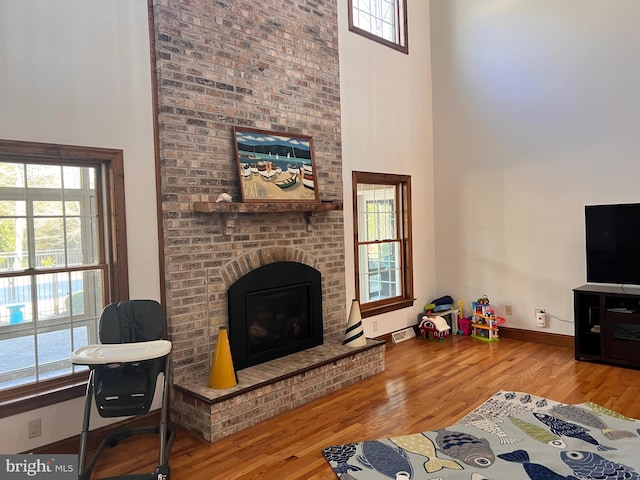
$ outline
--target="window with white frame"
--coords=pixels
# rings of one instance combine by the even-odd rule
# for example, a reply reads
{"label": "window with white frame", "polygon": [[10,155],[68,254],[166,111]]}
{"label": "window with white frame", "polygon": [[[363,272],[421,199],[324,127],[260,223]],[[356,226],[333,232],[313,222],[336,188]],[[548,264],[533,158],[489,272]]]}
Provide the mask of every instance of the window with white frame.
{"label": "window with white frame", "polygon": [[411,234],[410,177],[403,175],[383,174],[364,172],[353,172],[355,260],[356,270],[356,291],[362,314],[365,317],[413,305],[412,255]]}
{"label": "window with white frame", "polygon": [[349,30],[404,53],[408,53],[407,12],[406,0],[348,0]]}
{"label": "window with white frame", "polygon": [[114,259],[126,259],[126,248],[116,232],[123,232],[124,218],[115,219],[117,210],[123,217],[123,202],[119,199],[122,156],[120,151],[6,141],[0,141],[0,400],[41,392],[55,385],[57,390],[66,383],[77,383],[81,369],[69,362],[70,352],[84,345],[98,342],[97,324],[100,313],[115,293],[117,299],[126,299],[128,288],[125,268],[115,265]]}

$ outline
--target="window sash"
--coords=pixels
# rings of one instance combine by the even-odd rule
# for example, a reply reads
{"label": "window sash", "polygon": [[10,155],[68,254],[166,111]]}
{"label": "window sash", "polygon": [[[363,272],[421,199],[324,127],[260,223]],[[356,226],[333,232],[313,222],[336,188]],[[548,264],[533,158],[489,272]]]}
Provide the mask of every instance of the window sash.
{"label": "window sash", "polygon": [[[98,342],[97,328],[98,318],[104,304],[104,286],[107,269],[106,264],[98,267],[78,269],[62,269],[55,272],[42,272],[20,275],[4,274],[0,276],[0,291],[6,301],[10,287],[24,294],[18,296],[16,303],[6,304],[6,308],[0,309],[0,389],[6,389],[30,383],[36,383],[48,378],[63,376],[83,370],[70,364],[68,357],[70,352],[82,346]],[[66,291],[65,298],[59,295]],[[15,322],[14,316],[20,317]]]}
{"label": "window sash", "polygon": [[350,31],[402,52],[408,55],[407,11],[406,0],[348,0],[348,18]]}
{"label": "window sash", "polygon": [[[78,269],[101,261],[95,254],[102,255],[105,249],[99,248],[101,216],[97,212],[95,186],[101,175],[100,166],[68,167],[62,162],[58,165],[45,165],[29,162],[2,162],[0,166],[1,175],[0,198],[3,207],[0,213],[2,249],[0,268],[0,325],[0,389],[36,382],[54,376],[63,376],[78,371],[68,360],[68,354],[77,348],[97,341],[97,315],[104,305],[105,264],[95,271]],[[91,320],[82,320],[82,325],[75,320],[91,315]],[[74,304],[83,312],[74,312]],[[69,268],[69,264],[75,264],[77,268]]]}
{"label": "window sash", "polygon": [[382,174],[363,172],[353,172],[354,231],[356,296],[359,302],[363,317],[413,305],[412,254],[410,220],[410,177],[402,175]]}
{"label": "window sash", "polygon": [[[67,259],[64,265],[40,266],[36,269],[28,266],[22,270],[0,273],[0,278],[13,275],[27,276],[45,274],[85,274],[90,270],[101,279],[100,296],[85,298],[87,310],[82,315],[72,315],[69,319],[49,319],[37,326],[41,328],[35,335],[67,328],[71,332],[71,326],[87,330],[89,336],[96,327],[97,318],[103,306],[116,300],[127,300],[129,296],[127,268],[126,227],[124,196],[124,180],[123,155],[121,150],[15,141],[0,139],[0,162],[22,162],[55,166],[60,165],[85,167],[94,166],[100,173],[95,182],[96,197],[104,199],[95,213],[102,220],[94,225],[95,235],[99,238],[98,249],[83,265],[77,265]],[[86,371],[67,375],[11,388],[0,389],[0,417],[12,415],[73,398],[84,393],[87,375]],[[26,332],[20,330],[20,326],[11,325],[2,331],[3,338],[15,338]],[[65,194],[73,195],[75,188],[65,189]],[[38,193],[46,196],[45,188]],[[96,307],[90,306],[93,301]]]}

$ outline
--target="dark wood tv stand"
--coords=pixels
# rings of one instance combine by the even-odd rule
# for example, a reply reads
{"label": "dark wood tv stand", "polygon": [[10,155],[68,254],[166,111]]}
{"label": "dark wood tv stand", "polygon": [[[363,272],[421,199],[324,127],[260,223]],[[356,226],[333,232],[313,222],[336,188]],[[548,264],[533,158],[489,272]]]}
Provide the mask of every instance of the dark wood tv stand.
{"label": "dark wood tv stand", "polygon": [[640,288],[600,285],[584,285],[574,289],[575,343],[575,360],[595,361],[618,364],[623,366],[640,367]]}

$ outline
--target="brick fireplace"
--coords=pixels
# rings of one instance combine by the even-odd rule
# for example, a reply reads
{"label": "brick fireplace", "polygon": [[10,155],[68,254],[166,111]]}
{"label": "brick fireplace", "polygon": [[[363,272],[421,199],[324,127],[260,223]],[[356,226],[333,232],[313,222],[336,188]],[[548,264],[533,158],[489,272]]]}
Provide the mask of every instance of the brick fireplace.
{"label": "brick fireplace", "polygon": [[[266,418],[384,369],[384,347],[376,344],[354,355],[340,345],[346,322],[343,213],[340,209],[316,212],[311,216],[294,211],[204,213],[193,208],[197,202],[214,202],[220,193],[228,192],[236,203],[241,200],[238,172],[233,150],[232,129],[234,125],[313,136],[317,187],[321,201],[342,202],[342,174],[337,12],[336,0],[153,0],[158,100],[166,308],[169,337],[173,344],[172,382],[175,386],[171,419],[201,433],[210,442],[248,425],[238,411],[256,410],[256,404],[271,404],[270,411],[256,416]],[[316,268],[322,276],[322,308],[324,345],[296,354],[297,373],[276,359],[278,369],[266,383],[263,371],[242,370],[239,374],[249,386],[244,392],[208,391],[203,385],[220,328],[228,325],[227,288],[242,275],[258,267],[278,261],[298,262]],[[225,425],[218,430],[212,424],[220,420]],[[221,417],[213,418],[223,409],[229,410]]]}
{"label": "brick fireplace", "polygon": [[[341,312],[334,315],[338,320],[340,331],[325,338],[323,345],[309,349],[238,371],[238,385],[229,389],[217,390],[207,388],[208,366],[192,379],[175,381],[175,391],[171,405],[172,419],[202,436],[206,440],[212,442],[281,413],[304,404],[319,397],[338,390],[384,370],[384,342],[369,340],[367,346],[356,349],[342,345],[346,316],[343,307]],[[243,255],[229,262],[221,273],[227,287],[252,270],[276,262],[298,262],[320,268],[311,256],[301,250],[293,248],[270,248]],[[328,311],[323,300],[323,311]],[[323,290],[327,289],[323,280]]]}

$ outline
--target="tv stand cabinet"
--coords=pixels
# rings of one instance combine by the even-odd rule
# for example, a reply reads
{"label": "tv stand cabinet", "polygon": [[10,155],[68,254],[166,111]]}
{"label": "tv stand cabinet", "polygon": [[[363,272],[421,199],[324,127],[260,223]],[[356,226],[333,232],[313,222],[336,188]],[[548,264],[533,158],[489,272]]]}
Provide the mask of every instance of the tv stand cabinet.
{"label": "tv stand cabinet", "polygon": [[599,285],[584,285],[574,289],[575,341],[575,360],[603,362],[633,367],[640,367],[640,288]]}

